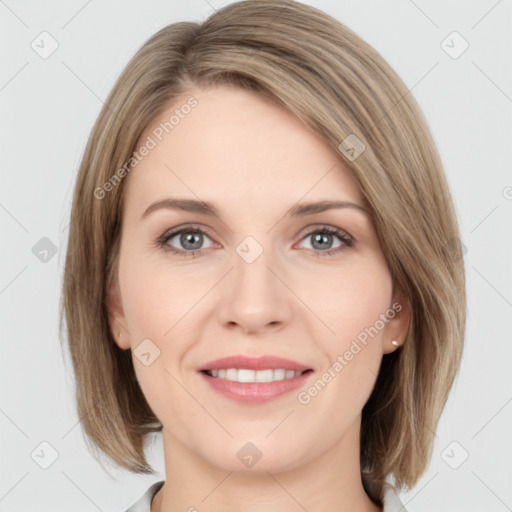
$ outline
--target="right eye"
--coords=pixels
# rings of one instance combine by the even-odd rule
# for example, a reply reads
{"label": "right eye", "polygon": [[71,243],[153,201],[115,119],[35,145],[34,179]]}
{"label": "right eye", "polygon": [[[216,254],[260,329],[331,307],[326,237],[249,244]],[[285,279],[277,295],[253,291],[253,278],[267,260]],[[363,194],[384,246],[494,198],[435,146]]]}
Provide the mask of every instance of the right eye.
{"label": "right eye", "polygon": [[[157,245],[164,250],[179,256],[188,257],[194,257],[205,249],[200,247],[203,245],[205,237],[211,240],[208,234],[202,229],[194,227],[185,227],[166,233],[157,239]],[[175,244],[179,244],[183,248],[175,248]],[[169,243],[175,239],[173,246]]]}

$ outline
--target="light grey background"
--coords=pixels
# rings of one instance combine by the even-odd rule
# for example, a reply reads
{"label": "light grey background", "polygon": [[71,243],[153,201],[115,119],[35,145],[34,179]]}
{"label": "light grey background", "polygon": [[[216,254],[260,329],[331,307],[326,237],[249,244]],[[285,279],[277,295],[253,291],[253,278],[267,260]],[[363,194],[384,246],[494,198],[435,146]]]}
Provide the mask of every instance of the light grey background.
{"label": "light grey background", "polygon": [[[227,2],[130,1],[0,1],[0,123],[1,157],[0,216],[2,243],[0,274],[1,381],[0,394],[0,511],[125,511],[155,480],[164,479],[161,439],[155,435],[150,460],[161,473],[156,477],[145,477],[110,468],[108,475],[87,450],[74,407],[72,367],[62,358],[58,336],[58,315],[72,188],[87,138],[104,100],[124,66],[144,41],[164,25],[183,20],[201,20]],[[418,486],[401,496],[409,512],[512,511],[511,429],[512,421],[512,397],[510,321],[512,317],[512,175],[510,163],[512,139],[512,1],[370,0],[306,1],[342,21],[376,48],[404,80],[424,111],[440,151],[456,205],[464,245],[469,297],[467,335],[463,364],[438,428],[431,464]],[[44,60],[33,49],[46,30],[58,43],[57,51]],[[40,253],[43,236],[55,245],[56,255]],[[51,462],[51,449],[39,443],[48,442],[59,456],[46,470],[39,465]],[[464,42],[451,32],[457,31],[470,47],[455,59]]]}

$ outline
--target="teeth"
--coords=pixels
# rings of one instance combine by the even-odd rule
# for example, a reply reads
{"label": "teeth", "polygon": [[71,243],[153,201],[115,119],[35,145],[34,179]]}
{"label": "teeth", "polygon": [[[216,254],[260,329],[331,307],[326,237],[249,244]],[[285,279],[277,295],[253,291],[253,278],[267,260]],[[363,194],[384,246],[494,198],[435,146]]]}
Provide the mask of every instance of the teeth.
{"label": "teeth", "polygon": [[230,369],[210,370],[207,372],[212,376],[217,378],[245,383],[262,382],[272,382],[272,381],[288,379],[300,376],[303,372],[299,371],[279,369],[273,369],[257,370],[228,368]]}

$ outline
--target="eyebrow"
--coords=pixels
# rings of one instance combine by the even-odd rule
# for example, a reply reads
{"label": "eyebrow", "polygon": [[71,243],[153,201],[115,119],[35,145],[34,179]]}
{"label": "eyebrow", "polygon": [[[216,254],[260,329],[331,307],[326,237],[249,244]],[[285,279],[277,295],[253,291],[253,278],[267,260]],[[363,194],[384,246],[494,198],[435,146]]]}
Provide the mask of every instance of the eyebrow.
{"label": "eyebrow", "polygon": [[[162,209],[167,209],[198,213],[208,215],[220,219],[221,217],[219,210],[213,204],[199,200],[175,198],[167,198],[153,202],[145,211],[141,217],[141,221],[155,211]],[[293,206],[287,213],[293,217],[302,217],[319,213],[332,209],[352,208],[362,212],[369,216],[368,210],[360,205],[349,201],[327,200],[322,201],[300,204]]]}

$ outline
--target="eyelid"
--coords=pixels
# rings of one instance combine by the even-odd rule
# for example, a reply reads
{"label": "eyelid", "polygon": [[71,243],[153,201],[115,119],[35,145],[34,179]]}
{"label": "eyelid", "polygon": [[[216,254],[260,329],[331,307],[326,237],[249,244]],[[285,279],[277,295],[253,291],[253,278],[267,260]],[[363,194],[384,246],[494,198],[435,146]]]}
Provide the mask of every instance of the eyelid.
{"label": "eyelid", "polygon": [[213,241],[214,237],[213,232],[207,227],[199,224],[189,223],[183,223],[185,224],[175,226],[166,230],[159,238],[167,238],[175,235],[185,231],[191,231],[195,232],[196,231],[201,232],[209,236]]}
{"label": "eyelid", "polygon": [[352,241],[355,242],[355,238],[346,230],[330,224],[326,223],[316,223],[306,228],[306,232],[302,235],[301,240],[306,236],[314,232],[323,230],[330,231],[335,234],[338,233],[343,234]]}

